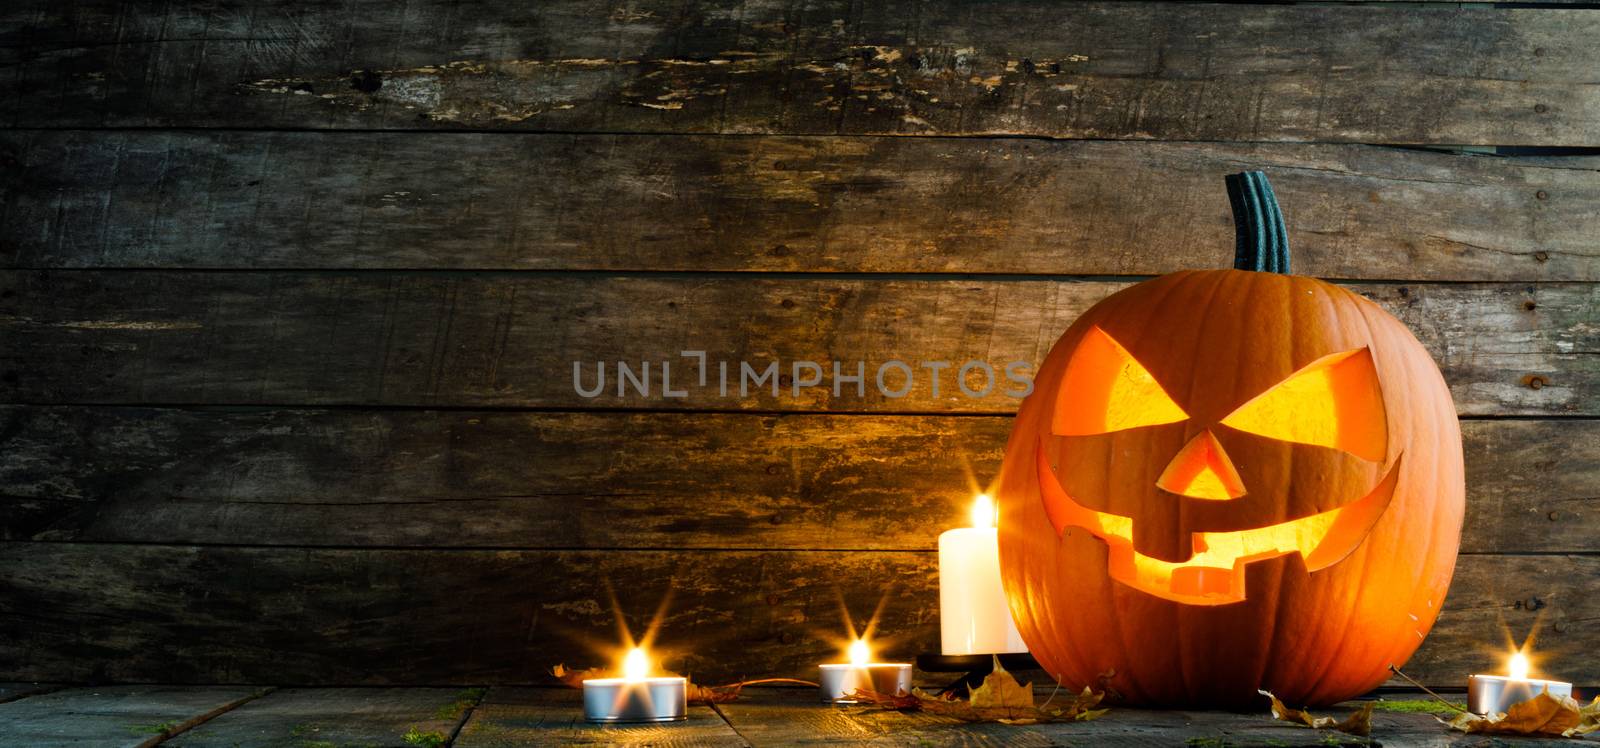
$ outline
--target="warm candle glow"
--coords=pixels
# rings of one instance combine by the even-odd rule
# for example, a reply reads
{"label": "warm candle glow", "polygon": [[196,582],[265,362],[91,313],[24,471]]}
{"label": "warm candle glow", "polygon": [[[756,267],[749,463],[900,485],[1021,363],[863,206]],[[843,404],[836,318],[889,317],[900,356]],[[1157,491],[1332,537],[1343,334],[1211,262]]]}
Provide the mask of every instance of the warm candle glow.
{"label": "warm candle glow", "polygon": [[1522,652],[1518,651],[1511,656],[1509,663],[1509,674],[1511,679],[1516,680],[1527,680],[1529,673],[1529,661],[1526,655]]}
{"label": "warm candle glow", "polygon": [[852,665],[863,666],[870,662],[870,652],[866,641],[858,639],[851,643],[848,648],[848,657]]}
{"label": "warm candle glow", "polygon": [[965,655],[1022,652],[1027,651],[1012,619],[1000,578],[996,503],[988,493],[975,493],[970,511],[970,527],[954,528],[941,533],[938,539],[939,556],[941,649],[945,655]]}
{"label": "warm candle glow", "polygon": [[635,647],[628,652],[624,659],[623,666],[624,678],[628,680],[641,680],[647,678],[649,671],[649,663],[645,651],[641,648]]}
{"label": "warm candle glow", "polygon": [[994,527],[996,523],[996,513],[994,503],[989,495],[981,493],[976,495],[971,511],[971,518],[972,526],[976,528],[985,528]]}

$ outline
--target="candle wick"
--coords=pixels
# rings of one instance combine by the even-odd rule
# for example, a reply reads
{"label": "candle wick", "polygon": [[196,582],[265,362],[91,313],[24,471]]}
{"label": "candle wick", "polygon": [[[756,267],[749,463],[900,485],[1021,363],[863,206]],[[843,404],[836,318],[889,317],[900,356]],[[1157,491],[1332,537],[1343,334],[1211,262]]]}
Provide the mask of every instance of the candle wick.
{"label": "candle wick", "polygon": [[1391,664],[1388,669],[1394,674],[1402,678],[1442,703],[1451,708],[1464,713],[1469,712],[1466,708],[1459,705],[1446,699],[1404,673]]}

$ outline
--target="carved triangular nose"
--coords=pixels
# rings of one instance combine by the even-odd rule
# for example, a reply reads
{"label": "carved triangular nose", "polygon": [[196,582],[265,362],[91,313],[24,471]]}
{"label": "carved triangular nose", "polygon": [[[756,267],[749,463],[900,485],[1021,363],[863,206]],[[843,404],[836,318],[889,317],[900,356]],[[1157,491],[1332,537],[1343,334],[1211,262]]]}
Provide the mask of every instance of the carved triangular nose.
{"label": "carved triangular nose", "polygon": [[1217,500],[1230,500],[1245,495],[1246,491],[1236,469],[1218,441],[1208,429],[1194,436],[1171,461],[1157,481],[1157,485],[1165,491],[1198,499]]}

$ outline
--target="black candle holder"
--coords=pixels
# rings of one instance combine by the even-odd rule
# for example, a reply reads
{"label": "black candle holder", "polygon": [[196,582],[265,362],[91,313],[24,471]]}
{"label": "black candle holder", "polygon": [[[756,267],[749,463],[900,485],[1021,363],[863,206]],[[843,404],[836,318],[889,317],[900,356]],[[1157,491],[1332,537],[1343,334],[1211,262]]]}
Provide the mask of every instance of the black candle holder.
{"label": "black candle holder", "polygon": [[959,655],[925,654],[917,656],[915,663],[918,670],[930,673],[961,673],[960,677],[940,689],[939,693],[950,692],[958,694],[969,694],[971,689],[982,683],[984,678],[993,671],[994,658],[998,657],[1002,667],[1008,671],[1037,670],[1040,666],[1030,653],[1007,653],[1003,654]]}

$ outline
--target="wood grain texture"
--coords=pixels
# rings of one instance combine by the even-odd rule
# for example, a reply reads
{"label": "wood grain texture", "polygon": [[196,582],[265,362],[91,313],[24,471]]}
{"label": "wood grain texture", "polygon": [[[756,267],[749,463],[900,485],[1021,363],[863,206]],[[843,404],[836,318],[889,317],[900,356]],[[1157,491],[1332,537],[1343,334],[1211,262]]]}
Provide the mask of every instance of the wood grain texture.
{"label": "wood grain texture", "polygon": [[454,745],[458,748],[511,748],[534,745],[673,746],[721,748],[750,746],[718,713],[708,706],[690,706],[686,721],[663,724],[595,725],[584,722],[581,692],[566,688],[530,688],[498,687],[490,690],[486,699],[473,713]]}
{"label": "wood grain texture", "polygon": [[0,262],[15,267],[640,270],[1141,275],[1217,265],[1232,256],[1232,226],[1222,174],[1265,168],[1288,215],[1296,271],[1321,278],[1599,281],[1600,158],[1508,158],[1356,146],[1079,142],[979,139],[518,135],[406,133],[0,131],[0,158],[16,165],[15,178],[0,181]]}
{"label": "wood grain texture", "polygon": [[443,741],[454,732],[466,708],[481,698],[481,689],[470,692],[454,689],[408,688],[318,689],[281,689],[214,718],[162,744],[184,748],[308,748],[312,746],[364,746],[370,748],[417,748],[421,739],[409,742],[405,735],[437,736]]}
{"label": "wood grain texture", "polygon": [[[1006,417],[350,411],[257,411],[0,406],[0,539],[25,540],[311,546],[553,548],[719,548],[933,550],[937,534],[964,521],[970,496],[997,473],[1012,419]],[[1469,496],[1462,549],[1468,552],[1600,552],[1600,421],[1496,420],[1463,422]]]}
{"label": "wood grain texture", "polygon": [[0,704],[24,698],[33,695],[46,693],[63,688],[63,684],[42,683],[34,682],[0,682]]}
{"label": "wood grain texture", "polygon": [[[938,645],[936,554],[924,552],[650,551],[459,551],[237,548],[0,542],[0,669],[27,678],[378,685],[391,684],[508,684],[548,682],[551,665],[599,665],[616,631],[605,583],[612,583],[631,630],[641,631],[670,588],[673,594],[657,640],[668,667],[713,684],[747,676],[810,677],[818,663],[837,657],[843,632],[839,601],[861,622],[884,600],[878,635],[886,657],[907,658]],[[1431,684],[1457,686],[1467,674],[1500,668],[1500,645],[1509,633],[1519,641],[1539,625],[1539,647],[1555,677],[1584,684],[1600,683],[1588,630],[1600,615],[1600,556],[1463,556],[1441,619],[1406,671]]]}
{"label": "wood grain texture", "polygon": [[621,9],[584,0],[510,5],[489,0],[403,5],[372,0],[308,8],[283,2],[142,4],[113,0],[25,1],[0,10],[0,62],[14,69],[0,84],[0,120],[16,127],[224,127],[467,128],[578,131],[765,133],[1021,134],[1057,137],[1207,140],[1305,140],[1408,143],[1600,146],[1600,94],[1584,84],[1600,60],[1600,19],[1585,11],[1430,7],[1392,8],[1090,3],[1059,6],[1001,1],[977,11],[955,0],[789,3],[723,0],[688,5],[650,0]]}
{"label": "wood grain texture", "polygon": [[[1470,746],[1549,746],[1550,740],[1497,737],[1493,741],[1448,730],[1428,714],[1389,712],[1381,704],[1389,699],[1420,700],[1427,697],[1415,689],[1387,694],[1372,717],[1372,741],[1327,730],[1313,730],[1273,720],[1265,707],[1242,713],[1115,708],[1091,722],[1025,725],[969,724],[916,712],[895,712],[866,707],[837,707],[817,703],[815,690],[800,688],[751,688],[732,704],[691,708],[688,721],[665,725],[595,726],[581,721],[578,691],[564,688],[495,687],[451,746],[463,748],[558,745],[691,746],[848,745],[989,746],[1110,746],[1120,748],[1201,744],[1282,748],[1379,745],[1406,748],[1450,748]],[[428,712],[428,698],[439,695],[438,689],[397,689],[299,688],[247,702],[162,745],[201,745],[310,748],[411,747],[421,742],[395,742],[391,728],[408,715]],[[56,705],[68,712],[105,705],[108,691],[117,691],[117,708],[124,713],[171,710],[174,688],[82,689]],[[104,739],[103,723],[89,718],[52,735],[51,745],[114,745],[120,738]],[[229,694],[228,687],[180,689],[186,699]],[[1316,712],[1320,715],[1342,715],[1366,702],[1357,701]],[[1034,699],[1041,702],[1052,696],[1052,686],[1035,682]],[[233,743],[220,729],[233,728]]]}
{"label": "wood grain texture", "polygon": [[[825,707],[817,705],[811,692],[788,689],[751,690],[746,698],[717,707],[741,735],[755,745],[821,744],[826,745],[1007,746],[1107,746],[1111,748],[1140,748],[1160,746],[1219,746],[1293,748],[1378,745],[1407,748],[1483,745],[1482,737],[1453,733],[1426,714],[1375,712],[1372,722],[1372,741],[1328,730],[1314,730],[1273,720],[1265,706],[1253,713],[1129,709],[1115,708],[1096,721],[1024,725],[970,724],[917,712],[895,712],[863,707]],[[1510,738],[1492,744],[1508,746],[1550,745],[1547,740]],[[1354,702],[1315,712],[1318,716],[1344,715],[1359,705]],[[1035,700],[1041,703],[1051,696],[1051,686],[1035,683]]]}
{"label": "wood grain texture", "polygon": [[160,743],[163,737],[179,732],[254,697],[258,691],[250,687],[188,687],[164,685],[160,686],[102,686],[66,689],[0,705],[0,735],[7,744],[36,746],[89,745],[110,748],[144,748]]}
{"label": "wood grain texture", "polygon": [[[874,411],[1014,412],[1020,387],[1006,380],[1005,366],[1019,361],[1027,374],[1076,316],[1124,282],[932,281],[472,274],[9,271],[0,274],[0,399],[33,403],[381,405]],[[1352,285],[1406,322],[1438,361],[1462,415],[1600,415],[1600,330],[1594,324],[1600,285]],[[874,372],[891,360],[903,360],[914,377],[904,397],[889,397],[876,387]],[[957,385],[981,395],[985,375],[975,368],[958,384],[955,369],[971,359],[992,365],[996,382],[985,397],[966,396]],[[607,362],[606,388],[590,399],[577,394],[573,364],[583,363],[585,388],[594,386],[597,362]],[[648,397],[618,378],[618,361],[628,362],[635,375],[650,361]],[[740,396],[741,360],[757,375],[770,363],[774,376]],[[684,350],[706,350],[710,363],[705,387],[690,377],[698,361],[678,355]],[[807,373],[795,361],[818,361],[823,386],[795,386]],[[662,397],[662,362],[667,362],[684,397]],[[951,361],[935,394],[933,373],[923,362]],[[865,372],[859,388],[831,377],[835,363],[844,375]],[[885,369],[885,387],[892,392],[905,384],[903,372]],[[726,396],[719,390],[718,361],[730,362]]]}

